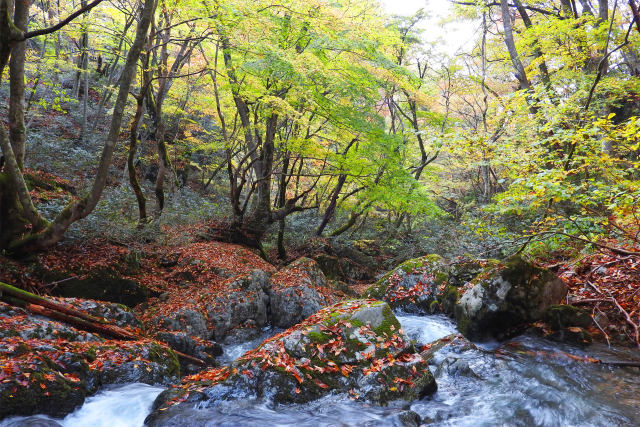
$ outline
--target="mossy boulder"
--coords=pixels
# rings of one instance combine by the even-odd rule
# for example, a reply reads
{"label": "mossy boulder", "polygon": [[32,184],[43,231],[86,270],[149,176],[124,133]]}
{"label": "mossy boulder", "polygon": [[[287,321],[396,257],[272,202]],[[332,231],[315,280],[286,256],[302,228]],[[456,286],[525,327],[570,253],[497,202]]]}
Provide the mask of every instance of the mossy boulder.
{"label": "mossy boulder", "polygon": [[161,395],[155,405],[157,409],[146,421],[149,425],[162,425],[163,416],[171,417],[172,410],[162,411],[175,405],[210,406],[220,401],[241,398],[266,398],[277,403],[299,403],[311,401],[332,392],[350,393],[353,397],[381,405],[400,399],[411,401],[433,393],[436,389],[435,381],[424,360],[415,350],[409,339],[403,332],[389,305],[384,302],[372,300],[354,300],[336,304],[319,311],[300,324],[266,341],[225,368],[207,371],[185,379],[181,391]]}
{"label": "mossy boulder", "polygon": [[461,297],[455,308],[456,318],[460,332],[472,340],[505,339],[516,332],[517,328],[542,319],[549,307],[562,301],[567,293],[567,287],[553,272],[536,266],[518,256],[514,256],[495,266],[488,268],[469,283],[470,288]]}
{"label": "mossy boulder", "polygon": [[371,287],[365,291],[364,296],[368,298],[374,298],[386,301],[392,308],[414,313],[428,313],[437,308],[433,302],[438,300],[438,295],[443,292],[448,282],[449,274],[449,266],[443,258],[437,255],[429,255],[406,261],[382,277]]}
{"label": "mossy boulder", "polygon": [[568,327],[576,327],[587,328],[594,324],[589,312],[586,311],[578,307],[562,304],[557,304],[549,307],[545,313],[544,320],[552,329],[557,330]]}
{"label": "mossy boulder", "polygon": [[[78,330],[71,326],[12,307],[0,302],[0,406],[0,418],[15,415],[31,415],[40,413],[58,417],[62,417],[83,403],[86,396],[96,392],[102,385],[141,382],[149,384],[166,384],[177,380],[180,373],[176,353],[152,340],[128,341],[106,340],[96,335]],[[95,309],[100,303],[74,300],[74,305],[79,308]]]}

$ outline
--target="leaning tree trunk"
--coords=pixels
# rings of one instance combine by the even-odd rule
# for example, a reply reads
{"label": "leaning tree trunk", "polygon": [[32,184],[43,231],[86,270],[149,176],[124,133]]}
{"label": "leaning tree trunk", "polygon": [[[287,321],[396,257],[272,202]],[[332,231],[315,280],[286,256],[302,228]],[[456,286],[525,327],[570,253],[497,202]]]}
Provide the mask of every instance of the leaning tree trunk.
{"label": "leaning tree trunk", "polygon": [[144,97],[142,92],[137,99],[137,105],[135,114],[130,126],[129,147],[127,162],[127,166],[130,184],[135,194],[139,210],[139,214],[140,224],[143,224],[147,217],[146,208],[146,199],[137,177],[134,161],[137,150],[138,132],[138,128],[143,111]]}
{"label": "leaning tree trunk", "polygon": [[[12,149],[8,143],[4,129],[0,125],[0,144],[7,159],[7,165],[21,202],[24,212],[30,216],[32,224],[38,224],[33,231],[11,244],[8,249],[18,255],[28,253],[48,247],[62,240],[67,229],[74,222],[85,217],[91,213],[97,204],[105,187],[112,158],[118,140],[131,82],[136,70],[136,66],[150,23],[156,4],[155,0],[145,0],[136,31],[135,39],[130,48],[122,74],[117,98],[114,108],[109,132],[106,138],[102,154],[92,187],[87,194],[66,206],[50,224],[46,223],[34,207],[23,177]],[[43,225],[47,225],[44,231],[38,232]],[[7,0],[0,0],[4,4]]]}

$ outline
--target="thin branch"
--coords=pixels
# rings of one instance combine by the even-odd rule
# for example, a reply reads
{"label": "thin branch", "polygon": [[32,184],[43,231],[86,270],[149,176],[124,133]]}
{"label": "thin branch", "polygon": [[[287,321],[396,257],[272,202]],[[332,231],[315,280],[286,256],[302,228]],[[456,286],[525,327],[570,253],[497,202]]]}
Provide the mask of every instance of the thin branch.
{"label": "thin branch", "polygon": [[93,2],[71,14],[65,19],[59,22],[55,25],[47,28],[31,31],[24,33],[21,39],[16,41],[23,41],[35,37],[52,33],[60,29],[68,24],[76,18],[81,15],[89,11],[101,3],[104,0],[94,0]]}

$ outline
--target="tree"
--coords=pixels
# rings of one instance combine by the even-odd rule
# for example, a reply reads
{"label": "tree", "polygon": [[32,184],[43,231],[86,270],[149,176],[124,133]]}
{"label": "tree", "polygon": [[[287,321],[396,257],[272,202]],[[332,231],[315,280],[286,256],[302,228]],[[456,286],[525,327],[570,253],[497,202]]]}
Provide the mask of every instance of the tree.
{"label": "tree", "polygon": [[[120,81],[118,96],[115,104],[109,132],[106,138],[98,169],[91,190],[78,200],[70,203],[60,212],[52,222],[45,220],[35,207],[31,198],[24,179],[20,162],[4,129],[4,125],[0,125],[0,143],[7,166],[7,181],[11,184],[3,187],[3,198],[11,200],[16,198],[20,201],[21,214],[29,221],[30,229],[23,231],[24,235],[15,235],[15,229],[9,228],[12,234],[2,232],[3,236],[11,236],[4,245],[8,250],[17,253],[25,253],[52,245],[62,239],[67,228],[74,222],[89,215],[96,205],[105,186],[109,167],[119,134],[125,106],[138,59],[156,6],[155,0],[145,0],[141,10],[134,41],[129,50]],[[99,0],[94,1],[51,28],[27,33],[19,30],[8,17],[8,0],[0,0],[0,13],[4,22],[0,22],[3,32],[0,36],[0,76],[3,71],[14,44],[24,44],[27,39],[35,36],[52,32],[64,26],[74,18],[99,4]],[[3,223],[11,221],[8,217]]]}

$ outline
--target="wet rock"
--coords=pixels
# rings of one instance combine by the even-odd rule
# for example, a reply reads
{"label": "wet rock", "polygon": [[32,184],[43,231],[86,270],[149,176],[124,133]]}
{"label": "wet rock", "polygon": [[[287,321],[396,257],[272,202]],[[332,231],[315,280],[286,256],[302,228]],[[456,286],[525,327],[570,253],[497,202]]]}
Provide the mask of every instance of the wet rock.
{"label": "wet rock", "polygon": [[386,418],[383,420],[383,424],[390,426],[397,427],[419,427],[421,424],[421,418],[415,411],[407,410]]}
{"label": "wet rock", "polygon": [[569,305],[552,305],[547,310],[544,317],[544,321],[550,325],[555,330],[573,326],[578,327],[586,328],[593,325],[593,321],[589,313],[581,308]]}
{"label": "wet rock", "polygon": [[586,329],[579,327],[572,326],[574,327],[560,328],[545,336],[545,338],[550,339],[554,341],[567,343],[582,346],[586,346],[590,345],[593,341],[593,337]]}
{"label": "wet rock", "polygon": [[425,345],[421,350],[421,356],[430,363],[434,362],[438,353],[442,350],[446,348],[448,354],[462,354],[471,350],[477,350],[476,346],[462,335],[460,334],[452,334]]}
{"label": "wet rock", "polygon": [[460,299],[455,308],[456,319],[461,333],[473,340],[504,339],[514,333],[514,328],[542,319],[546,311],[551,305],[559,303],[566,296],[567,288],[551,271],[537,267],[519,257],[513,257],[498,265],[487,269],[470,282],[472,286]]}
{"label": "wet rock", "polygon": [[316,288],[328,286],[325,276],[314,260],[307,258],[301,258],[274,274],[271,278],[271,286],[266,290],[269,297],[272,324],[278,327],[287,328],[295,325],[316,312],[328,303],[325,298]]}
{"label": "wet rock", "polygon": [[5,427],[62,427],[62,425],[55,421],[50,419],[42,418],[37,416],[33,416],[13,421],[7,421],[2,425]]}
{"label": "wet rock", "polygon": [[[217,366],[215,358],[224,354],[221,345],[213,341],[198,339],[181,332],[172,332],[164,331],[156,334],[156,339],[167,344],[173,349],[192,356],[204,361],[208,366]],[[180,360],[181,373],[192,374],[203,369],[199,366],[194,366],[185,360]]]}
{"label": "wet rock", "polygon": [[170,406],[176,399],[186,401],[177,405],[192,406],[196,403],[203,407],[214,405],[217,401],[241,398],[264,398],[279,403],[299,403],[311,401],[332,392],[350,392],[353,397],[384,405],[391,401],[419,399],[436,391],[436,384],[425,360],[416,352],[408,337],[401,332],[399,323],[387,303],[370,300],[355,300],[333,305],[320,311],[294,327],[268,340],[227,367],[203,372],[193,377],[186,378],[183,387],[160,395],[154,406],[157,410],[146,421],[151,425],[163,425],[163,408]]}
{"label": "wet rock", "polygon": [[[127,341],[107,340],[53,320],[26,312],[0,303],[0,408],[0,418],[15,415],[45,414],[57,417],[65,416],[83,403],[86,396],[96,392],[101,385],[135,382],[144,382],[148,384],[166,384],[177,379],[179,372],[177,356],[173,351],[151,340]],[[122,315],[127,311],[91,301],[74,300],[74,306],[88,310],[107,310],[111,308]]]}
{"label": "wet rock", "polygon": [[208,326],[207,321],[203,313],[194,309],[182,308],[174,313],[157,317],[154,322],[160,326],[160,327],[170,331],[184,332],[185,334],[205,339],[211,338],[212,334]]}
{"label": "wet rock", "polygon": [[439,295],[446,285],[449,275],[449,267],[443,258],[437,255],[429,255],[406,261],[379,279],[377,283],[365,291],[364,296],[383,300],[389,303],[392,308],[412,313],[424,314],[439,311],[439,306],[437,302]]}
{"label": "wet rock", "polygon": [[439,364],[434,374],[436,378],[440,378],[445,373],[450,376],[463,376],[475,378],[480,378],[472,369],[469,365],[468,361],[460,358],[452,357],[448,357]]}

